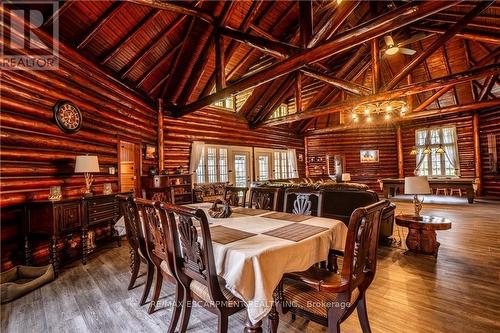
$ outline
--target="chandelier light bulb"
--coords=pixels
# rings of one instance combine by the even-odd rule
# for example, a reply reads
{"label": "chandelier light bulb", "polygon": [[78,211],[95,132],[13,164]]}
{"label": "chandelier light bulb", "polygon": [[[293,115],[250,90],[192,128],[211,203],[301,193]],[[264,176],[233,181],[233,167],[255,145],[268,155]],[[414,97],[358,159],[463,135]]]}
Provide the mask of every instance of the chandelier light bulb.
{"label": "chandelier light bulb", "polygon": [[371,122],[372,120],[373,119],[369,116],[366,118],[367,122]]}
{"label": "chandelier light bulb", "polygon": [[386,107],[386,111],[389,112],[393,111],[392,110],[392,105],[391,107],[390,105]]}
{"label": "chandelier light bulb", "polygon": [[364,112],[367,116],[370,112],[368,108],[365,108]]}
{"label": "chandelier light bulb", "polygon": [[390,114],[388,113],[386,114],[385,114],[384,118],[385,120],[389,120],[390,118]]}

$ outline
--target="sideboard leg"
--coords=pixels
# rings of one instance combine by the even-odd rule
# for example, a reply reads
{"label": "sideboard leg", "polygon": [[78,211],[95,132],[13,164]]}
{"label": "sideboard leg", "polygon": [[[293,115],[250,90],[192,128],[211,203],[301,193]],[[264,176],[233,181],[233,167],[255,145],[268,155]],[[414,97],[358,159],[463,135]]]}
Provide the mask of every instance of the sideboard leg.
{"label": "sideboard leg", "polygon": [[31,248],[28,235],[27,237],[26,235],[25,240],[24,248],[25,252],[25,263],[27,266],[31,266],[32,259],[31,254]]}
{"label": "sideboard leg", "polygon": [[52,265],[53,265],[55,276],[59,276],[59,259],[57,245],[58,240],[56,235],[55,235],[51,238],[49,246],[50,260]]}
{"label": "sideboard leg", "polygon": [[85,265],[86,265],[87,261],[88,251],[88,230],[86,229],[82,229],[82,264]]}

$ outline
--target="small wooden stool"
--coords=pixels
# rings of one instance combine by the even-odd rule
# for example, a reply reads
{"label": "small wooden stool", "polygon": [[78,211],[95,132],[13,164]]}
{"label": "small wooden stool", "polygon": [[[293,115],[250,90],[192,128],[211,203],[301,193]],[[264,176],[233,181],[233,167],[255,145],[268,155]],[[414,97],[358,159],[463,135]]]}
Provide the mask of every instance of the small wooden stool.
{"label": "small wooden stool", "polygon": [[443,191],[443,195],[447,195],[448,191],[446,188],[436,188],[436,195],[439,195],[441,191],[442,193]]}
{"label": "small wooden stool", "polygon": [[453,196],[456,192],[461,198],[462,196],[462,190],[459,188],[450,188],[449,190],[450,196]]}

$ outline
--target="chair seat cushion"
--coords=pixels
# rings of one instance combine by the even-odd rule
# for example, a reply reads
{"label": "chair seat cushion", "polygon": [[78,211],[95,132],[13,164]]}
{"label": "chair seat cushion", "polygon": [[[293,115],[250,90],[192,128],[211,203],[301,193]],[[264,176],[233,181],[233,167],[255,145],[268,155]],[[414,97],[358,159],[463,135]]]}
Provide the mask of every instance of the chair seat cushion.
{"label": "chair seat cushion", "polygon": [[[321,317],[327,318],[329,308],[337,306],[344,308],[348,307],[350,305],[340,303],[337,299],[338,294],[322,291],[318,291],[311,287],[303,283],[289,279],[285,279],[283,283],[283,302],[288,305],[294,307]],[[355,301],[359,293],[357,289],[351,294],[351,304]]]}
{"label": "chair seat cushion", "polygon": [[[209,287],[195,280],[193,280],[190,285],[190,288],[192,292],[204,301],[208,303],[213,302],[212,298],[210,297],[210,293],[208,288]],[[229,291],[225,286],[224,280],[220,277],[219,282],[220,288],[223,295],[226,298],[228,307],[234,307],[238,306],[242,304],[241,300],[240,300]]]}

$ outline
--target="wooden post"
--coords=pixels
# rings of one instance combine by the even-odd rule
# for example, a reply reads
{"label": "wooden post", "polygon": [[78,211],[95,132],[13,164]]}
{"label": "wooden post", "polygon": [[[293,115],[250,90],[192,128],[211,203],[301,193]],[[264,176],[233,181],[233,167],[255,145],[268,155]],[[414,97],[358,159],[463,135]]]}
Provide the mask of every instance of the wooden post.
{"label": "wooden post", "polygon": [[397,124],[396,129],[397,149],[398,170],[398,178],[403,178],[404,176],[404,160],[402,138],[401,126]]}
{"label": "wooden post", "polygon": [[305,157],[304,155],[305,169],[305,176],[308,177],[309,177],[309,164],[308,147],[308,137],[305,136],[304,139]]}
{"label": "wooden post", "polygon": [[297,71],[296,75],[295,94],[295,98],[296,112],[301,112],[302,110],[302,76],[300,71]]}
{"label": "wooden post", "polygon": [[[408,112],[413,112],[414,95],[409,95],[407,96]],[[411,72],[407,77],[407,84],[409,85],[413,83],[413,78]]]}
{"label": "wooden post", "polygon": [[163,99],[159,97],[158,102],[158,118],[157,120],[158,124],[157,129],[158,145],[157,143],[158,149],[158,167],[160,174],[164,169],[164,136],[163,132],[164,128],[163,123]]}
{"label": "wooden post", "polygon": [[479,125],[479,115],[477,112],[473,114],[473,135],[474,155],[474,159],[475,175],[477,187],[477,195],[480,196],[482,195],[482,179],[481,156],[480,148]]}
{"label": "wooden post", "polygon": [[379,49],[378,40],[379,39],[375,38],[371,40],[371,45],[372,77],[372,94],[376,94],[377,93],[380,86],[380,70],[379,53]]}

